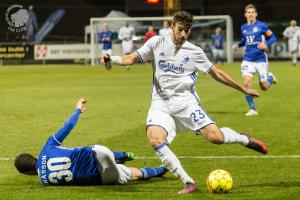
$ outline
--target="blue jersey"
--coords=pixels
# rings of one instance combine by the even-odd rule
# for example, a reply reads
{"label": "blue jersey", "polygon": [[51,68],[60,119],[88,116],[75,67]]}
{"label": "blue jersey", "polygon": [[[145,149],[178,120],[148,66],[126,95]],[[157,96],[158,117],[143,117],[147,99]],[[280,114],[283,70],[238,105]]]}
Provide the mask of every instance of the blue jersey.
{"label": "blue jersey", "polygon": [[37,161],[36,165],[41,182],[45,185],[96,185],[101,184],[101,179],[97,163],[92,151],[91,147],[71,148],[65,148],[60,146],[63,141],[68,135],[76,124],[78,120],[80,113],[80,109],[77,109],[73,115],[69,118],[61,129],[55,134],[49,137],[40,154]]}
{"label": "blue jersey", "polygon": [[262,22],[258,20],[251,24],[246,23],[241,26],[242,40],[238,43],[239,47],[246,46],[245,54],[243,58],[244,61],[257,62],[267,62],[267,56],[265,52],[265,50],[260,49],[257,47],[258,43],[263,42],[264,42],[268,45],[266,46],[271,46],[277,39],[275,35],[270,31],[267,24]]}
{"label": "blue jersey", "polygon": [[224,36],[225,35],[221,34],[216,35],[218,34],[213,34],[212,37],[212,45],[214,49],[216,49],[223,50]]}
{"label": "blue jersey", "polygon": [[103,50],[107,50],[112,49],[113,33],[111,31],[107,31],[105,32],[101,32],[99,36],[99,43],[103,43]]}

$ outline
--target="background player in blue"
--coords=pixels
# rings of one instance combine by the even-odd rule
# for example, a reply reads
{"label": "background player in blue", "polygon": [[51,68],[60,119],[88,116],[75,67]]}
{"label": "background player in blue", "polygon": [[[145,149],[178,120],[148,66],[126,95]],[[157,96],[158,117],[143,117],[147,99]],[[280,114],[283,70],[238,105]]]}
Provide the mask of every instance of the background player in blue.
{"label": "background player in blue", "polygon": [[[112,49],[113,35],[112,31],[109,30],[109,25],[106,23],[104,23],[103,26],[103,30],[99,35],[99,43],[101,43],[103,44],[102,49],[102,55],[103,53],[107,54],[112,55]],[[106,65],[105,66],[106,70],[111,70],[111,64],[109,63]]]}
{"label": "background player in blue", "polygon": [[215,34],[212,35],[212,42],[214,62],[216,63],[221,62],[222,66],[223,65],[224,59],[224,46],[223,48],[224,39],[225,39],[223,34],[222,33],[222,29],[219,27],[218,26],[215,30]]}
{"label": "background player in blue", "polygon": [[[233,49],[236,50],[240,47],[246,46],[245,54],[242,63],[241,68],[243,79],[244,84],[246,88],[252,88],[252,82],[253,76],[256,72],[259,76],[260,88],[265,91],[268,90],[272,83],[276,83],[277,81],[276,77],[270,72],[268,72],[268,59],[266,53],[267,48],[273,44],[277,39],[276,37],[268,27],[268,25],[263,22],[256,20],[257,16],[256,6],[250,4],[245,7],[245,16],[248,22],[244,24],[241,27],[242,40],[237,44],[233,44]],[[250,109],[245,116],[258,115],[258,113],[256,110],[252,96],[246,95],[246,99]]]}
{"label": "background player in blue", "polygon": [[42,184],[47,185],[89,185],[112,184],[123,184],[131,180],[144,179],[160,176],[167,172],[167,169],[163,167],[151,168],[145,168],[139,169],[131,167],[127,167],[121,164],[117,164],[115,160],[131,160],[127,153],[123,152],[113,152],[106,147],[101,145],[73,148],[65,148],[60,146],[63,141],[75,126],[79,118],[80,113],[84,111],[83,105],[87,102],[87,98],[80,98],[76,105],[76,110],[70,118],[66,122],[62,128],[55,134],[49,137],[40,154],[38,159],[27,153],[23,153],[17,156],[15,160],[15,166],[20,173],[31,175],[39,175]]}

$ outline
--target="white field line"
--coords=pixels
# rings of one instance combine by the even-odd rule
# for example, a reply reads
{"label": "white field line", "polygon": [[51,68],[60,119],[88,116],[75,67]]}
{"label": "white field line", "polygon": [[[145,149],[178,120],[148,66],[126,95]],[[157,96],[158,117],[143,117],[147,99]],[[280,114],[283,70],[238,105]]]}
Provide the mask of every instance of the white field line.
{"label": "white field line", "polygon": [[[261,156],[236,156],[232,155],[234,156],[178,156],[179,159],[268,159],[293,158],[300,158],[300,155],[279,155]],[[14,160],[14,158],[10,158],[0,157],[0,161],[9,161]],[[137,157],[137,159],[158,159],[158,158],[154,156],[152,157],[145,157],[141,156],[143,157]]]}
{"label": "white field line", "polygon": [[[248,158],[257,159],[262,159],[279,158],[300,158],[300,155],[282,155],[260,156],[236,156],[232,155],[234,156],[178,156],[179,159],[250,159]],[[155,157],[137,157],[137,159],[157,159],[157,157],[153,156]]]}

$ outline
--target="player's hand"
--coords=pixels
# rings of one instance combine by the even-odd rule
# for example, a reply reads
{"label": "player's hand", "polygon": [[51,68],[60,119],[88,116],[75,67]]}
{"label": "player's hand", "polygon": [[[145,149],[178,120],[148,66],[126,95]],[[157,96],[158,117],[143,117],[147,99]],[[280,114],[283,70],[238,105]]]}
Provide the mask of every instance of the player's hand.
{"label": "player's hand", "polygon": [[85,109],[83,105],[87,103],[87,98],[85,97],[83,97],[79,99],[76,105],[76,109],[80,109],[81,113],[85,111],[86,109],[86,107]]}
{"label": "player's hand", "polygon": [[235,51],[239,48],[238,45],[239,44],[234,44],[232,47],[233,50]]}
{"label": "player's hand", "polygon": [[110,56],[107,54],[102,54],[100,58],[100,62],[101,64],[105,64],[109,62],[110,60],[111,62]]}
{"label": "player's hand", "polygon": [[248,95],[252,96],[253,97],[259,97],[260,95],[256,90],[248,88],[249,89],[245,89],[245,94]]}
{"label": "player's hand", "polygon": [[266,50],[268,47],[265,43],[261,42],[260,43],[259,42],[257,46],[259,49]]}

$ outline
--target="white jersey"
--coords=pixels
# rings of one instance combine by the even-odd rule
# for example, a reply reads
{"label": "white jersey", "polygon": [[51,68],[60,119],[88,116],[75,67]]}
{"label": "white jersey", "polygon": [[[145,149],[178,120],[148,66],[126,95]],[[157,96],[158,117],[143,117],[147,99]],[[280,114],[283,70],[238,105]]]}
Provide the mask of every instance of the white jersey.
{"label": "white jersey", "polygon": [[141,48],[136,51],[141,61],[144,62],[152,60],[154,69],[153,84],[152,103],[157,100],[160,101],[168,101],[178,105],[174,107],[183,107],[188,105],[190,99],[200,101],[195,90],[195,85],[198,75],[197,70],[201,71],[205,74],[209,72],[213,65],[209,60],[201,48],[187,41],[180,47],[177,49],[170,36],[163,37],[161,36],[154,36],[145,43]]}
{"label": "white jersey", "polygon": [[299,30],[300,28],[299,26],[295,26],[295,27],[290,26],[286,28],[283,33],[283,36],[287,37],[289,40],[290,41],[296,41],[295,35],[297,30]]}
{"label": "white jersey", "polygon": [[133,27],[124,27],[126,26],[122,27],[119,31],[118,37],[121,41],[122,39],[122,44],[123,54],[128,54],[132,52],[133,46],[133,42],[132,38],[134,34],[134,30]]}
{"label": "white jersey", "polygon": [[171,28],[163,28],[159,30],[159,35],[162,36],[169,36],[173,34],[171,33],[173,33]]}
{"label": "white jersey", "polygon": [[134,31],[133,27],[124,27],[126,26],[122,27],[119,31],[118,38],[123,41],[124,40],[132,40],[133,34],[134,36]]}
{"label": "white jersey", "polygon": [[300,28],[297,26],[294,27],[290,26],[288,27],[284,30],[283,35],[288,38],[288,42],[289,52],[295,52],[298,48],[298,38],[296,37],[296,33]]}

